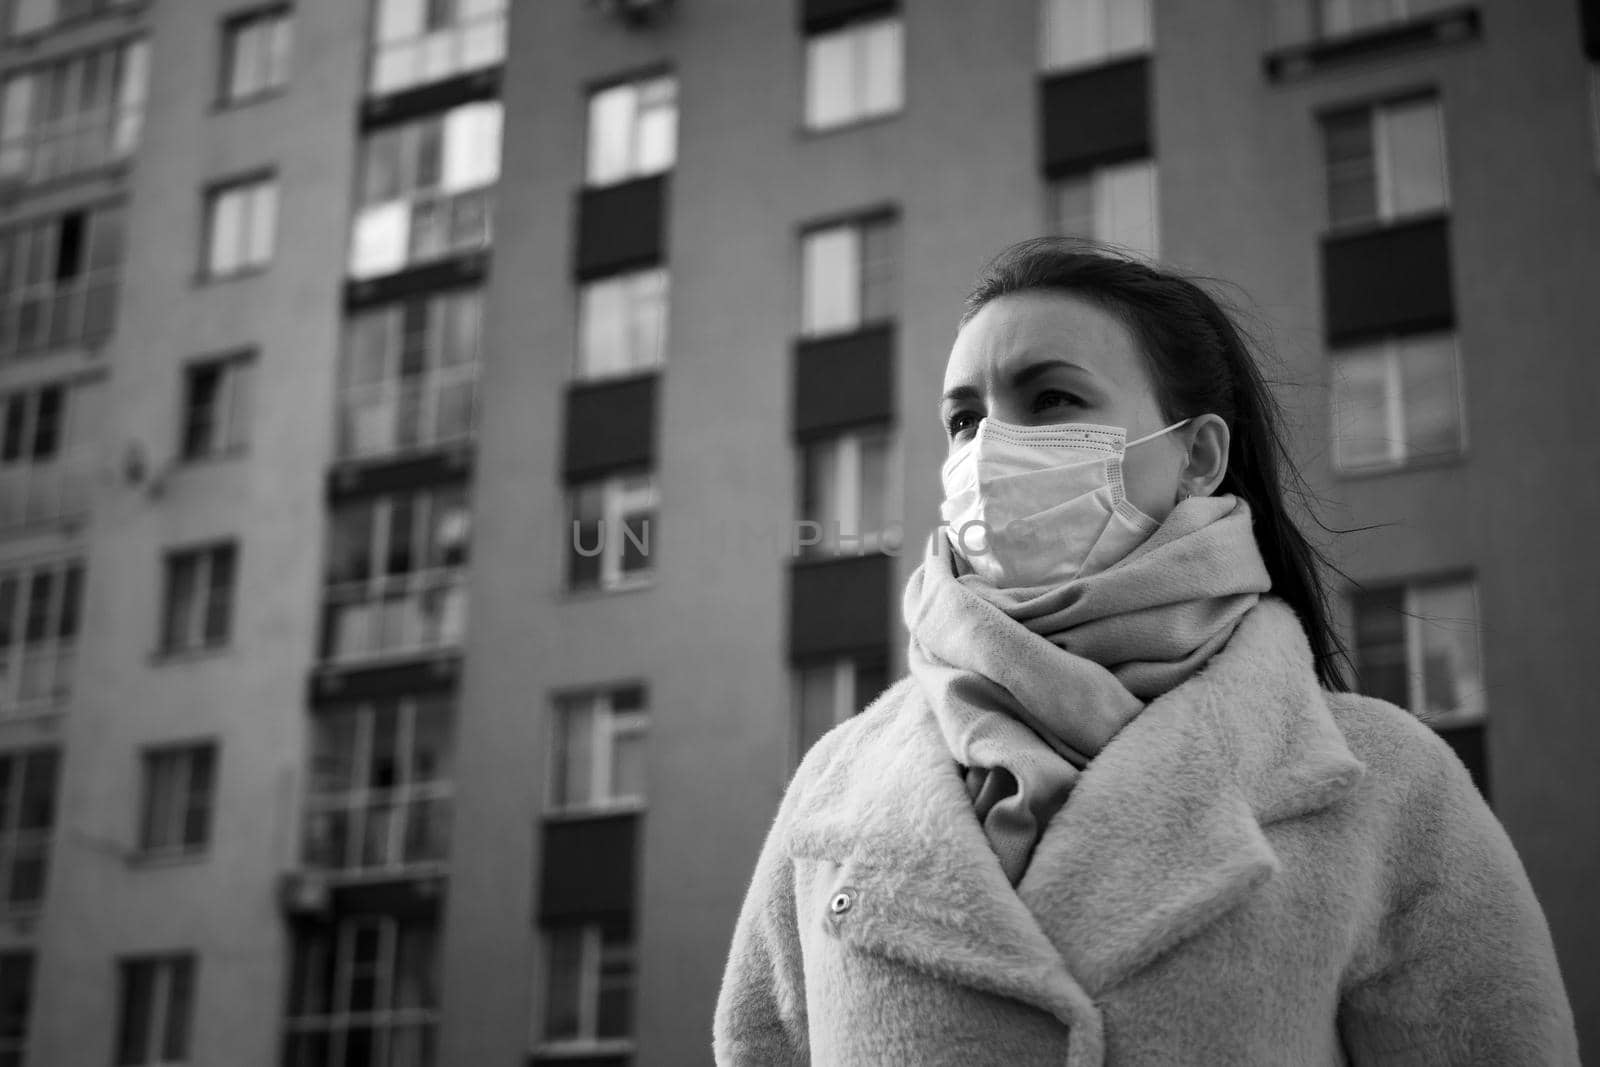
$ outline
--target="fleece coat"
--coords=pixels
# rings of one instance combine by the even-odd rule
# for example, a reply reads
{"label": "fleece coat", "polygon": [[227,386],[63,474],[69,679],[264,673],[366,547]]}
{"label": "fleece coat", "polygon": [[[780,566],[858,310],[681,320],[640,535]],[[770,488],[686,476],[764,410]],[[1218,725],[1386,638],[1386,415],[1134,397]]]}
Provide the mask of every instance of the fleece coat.
{"label": "fleece coat", "polygon": [[1010,885],[975,816],[960,773],[916,685],[904,678],[812,747],[791,781],[768,833],[734,931],[713,1022],[714,1058],[721,1067],[1005,1065],[1469,1065],[1577,1065],[1576,1032],[1546,923],[1513,845],[1447,744],[1406,711],[1382,700],[1322,690],[1297,616],[1278,598],[1264,597],[1203,670],[1151,703],[1094,758],[1045,829],[1019,885]]}

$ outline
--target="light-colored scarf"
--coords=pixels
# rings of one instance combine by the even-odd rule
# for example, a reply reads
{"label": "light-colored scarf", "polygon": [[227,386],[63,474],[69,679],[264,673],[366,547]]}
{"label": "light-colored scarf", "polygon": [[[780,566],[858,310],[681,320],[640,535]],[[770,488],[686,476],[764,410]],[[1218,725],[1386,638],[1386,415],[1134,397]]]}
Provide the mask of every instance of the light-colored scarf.
{"label": "light-colored scarf", "polygon": [[934,533],[930,553],[908,581],[901,606],[910,635],[908,665],[963,773],[981,824],[1013,886],[1020,881],[1037,840],[1089,762],[1150,701],[1193,675],[1226,643],[1242,617],[1271,585],[1253,534],[1250,509],[1243,499],[1227,494],[1180,501],[1160,527],[1123,560],[1103,571],[1053,587],[998,589],[970,571],[941,530]]}

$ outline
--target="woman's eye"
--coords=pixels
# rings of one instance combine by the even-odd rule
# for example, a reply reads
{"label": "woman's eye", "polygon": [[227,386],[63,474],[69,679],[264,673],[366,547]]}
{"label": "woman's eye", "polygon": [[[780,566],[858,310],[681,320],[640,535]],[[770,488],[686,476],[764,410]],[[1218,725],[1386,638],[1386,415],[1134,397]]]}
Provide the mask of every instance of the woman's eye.
{"label": "woman's eye", "polygon": [[960,411],[952,414],[946,418],[945,426],[949,436],[954,437],[976,426],[979,418],[976,414],[968,411]]}
{"label": "woman's eye", "polygon": [[1071,404],[1081,406],[1081,400],[1074,395],[1057,390],[1048,390],[1041,393],[1036,400],[1035,405],[1036,410],[1064,404]]}

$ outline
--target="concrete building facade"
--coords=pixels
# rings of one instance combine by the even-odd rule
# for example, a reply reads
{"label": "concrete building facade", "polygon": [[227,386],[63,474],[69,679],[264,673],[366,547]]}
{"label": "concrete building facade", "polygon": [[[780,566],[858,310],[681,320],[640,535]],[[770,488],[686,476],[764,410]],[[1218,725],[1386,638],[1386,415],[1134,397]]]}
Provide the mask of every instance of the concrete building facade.
{"label": "concrete building facade", "polygon": [[1051,230],[1095,236],[1214,279],[1261,343],[1302,466],[1334,561],[1337,613],[1361,687],[1419,711],[1453,743],[1517,845],[1551,924],[1586,1047],[1600,1047],[1600,932],[1584,888],[1600,871],[1600,803],[1582,657],[1600,621],[1600,575],[1583,533],[1600,520],[1593,287],[1600,276],[1600,13],[1591,2],[1149,4],[1119,0],[613,0],[378,0],[330,4],[13,0],[0,65],[0,967],[0,1064],[708,1064],[711,1014],[733,921],[778,799],[804,747],[905,670],[898,595],[939,512],[937,398],[962,294],[985,259],[1011,241]]}

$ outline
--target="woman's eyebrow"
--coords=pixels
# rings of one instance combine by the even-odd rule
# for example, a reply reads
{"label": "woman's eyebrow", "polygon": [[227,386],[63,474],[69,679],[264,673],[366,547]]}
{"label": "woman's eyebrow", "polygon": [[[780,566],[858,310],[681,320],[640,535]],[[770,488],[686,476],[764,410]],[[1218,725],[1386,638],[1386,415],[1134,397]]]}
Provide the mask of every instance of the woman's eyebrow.
{"label": "woman's eyebrow", "polygon": [[1052,370],[1067,369],[1080,372],[1092,378],[1095,374],[1087,368],[1075,363],[1062,359],[1045,359],[1025,365],[1013,374],[1011,379],[1013,387],[1022,387],[1038,377]]}

